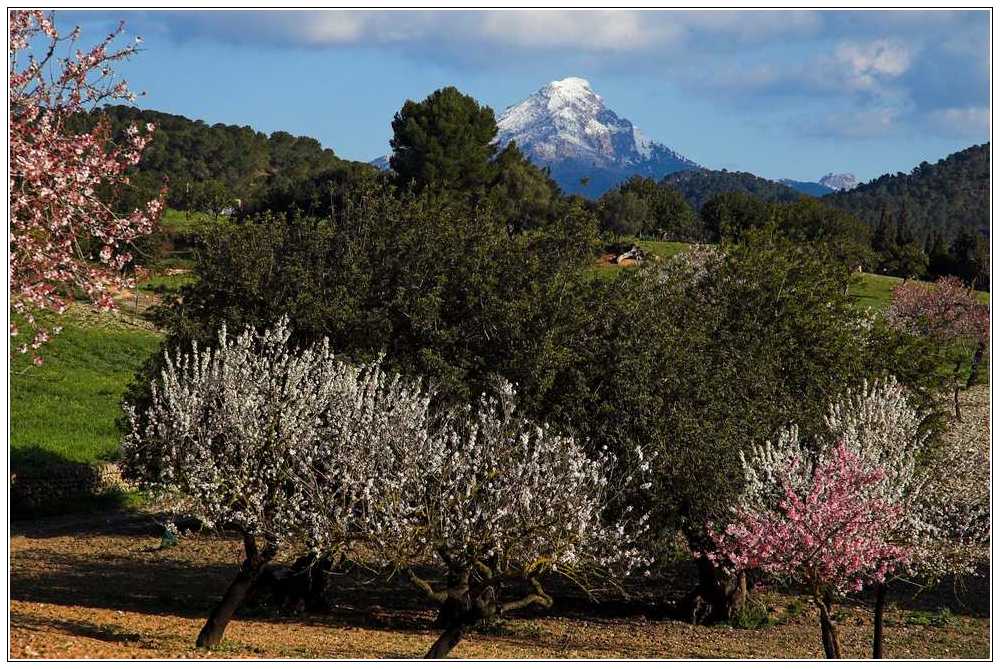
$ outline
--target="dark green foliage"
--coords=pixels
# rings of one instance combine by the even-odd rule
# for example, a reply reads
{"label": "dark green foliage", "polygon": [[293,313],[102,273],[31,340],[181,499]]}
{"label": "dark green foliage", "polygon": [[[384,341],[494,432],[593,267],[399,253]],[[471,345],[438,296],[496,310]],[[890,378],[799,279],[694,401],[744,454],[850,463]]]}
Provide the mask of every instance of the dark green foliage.
{"label": "dark green foliage", "polygon": [[695,210],[701,210],[705,203],[715,196],[724,193],[747,193],[767,202],[791,202],[803,197],[800,193],[782,183],[762,178],[747,172],[732,172],[725,170],[688,170],[667,175],[660,182],[672,186],[680,192]]}
{"label": "dark green foliage", "polygon": [[874,262],[871,246],[871,228],[852,215],[829,206],[822,201],[811,198],[804,198],[795,202],[775,206],[775,218],[777,229],[791,241],[824,246],[834,258],[851,268],[871,268]]}
{"label": "dark green foliage", "polygon": [[717,242],[723,239],[731,240],[737,239],[746,231],[763,228],[774,220],[773,205],[745,192],[728,192],[715,195],[705,203],[700,212],[704,227],[705,241]]}
{"label": "dark green foliage", "polygon": [[[431,380],[452,400],[468,400],[485,388],[492,374],[500,374],[520,384],[525,408],[541,410],[563,373],[571,373],[578,354],[572,341],[575,320],[583,313],[583,267],[591,262],[597,223],[579,204],[571,204],[550,225],[514,236],[489,207],[475,207],[433,193],[400,196],[367,182],[345,199],[345,206],[326,219],[265,215],[219,229],[208,237],[198,255],[197,282],[182,289],[182,298],[164,317],[171,348],[191,340],[210,341],[223,320],[234,331],[248,324],[264,326],[287,314],[301,343],[328,337],[334,349],[357,359],[369,359],[383,351],[389,363],[401,372]],[[141,400],[144,390],[140,382],[131,398]]]}
{"label": "dark green foliage", "polygon": [[767,229],[794,242],[824,247],[834,258],[851,268],[869,268],[875,263],[871,248],[871,231],[867,226],[851,215],[809,197],[786,203],[768,203],[746,193],[724,193],[714,197],[706,203],[701,212],[705,237],[710,241],[735,241],[752,232]]}
{"label": "dark green foliage", "polygon": [[[825,202],[850,212],[876,229],[889,217],[908,228],[908,233],[923,249],[934,241],[935,234],[940,234],[944,244],[950,246],[964,235],[982,237],[989,232],[990,220],[989,196],[990,185],[989,143],[952,154],[932,165],[924,161],[907,174],[884,175],[849,191],[832,194],[823,198]],[[954,273],[967,281],[976,280],[981,288],[987,284],[981,281],[982,269],[969,265],[957,267],[957,271],[942,271],[942,265],[949,261],[931,261],[931,276]],[[952,254],[960,256],[964,250]]]}
{"label": "dark green foliage", "polygon": [[637,193],[618,190],[612,190],[603,196],[599,202],[599,213],[602,232],[606,231],[615,237],[638,237],[648,227],[650,216],[649,205]]}
{"label": "dark green foliage", "polygon": [[990,286],[990,248],[989,241],[981,233],[968,229],[960,231],[950,247],[941,275],[955,275],[979,289],[988,290]]}
{"label": "dark green foliage", "polygon": [[849,211],[873,226],[877,223],[883,210],[896,215],[904,208],[916,239],[922,239],[935,230],[943,232],[947,241],[951,241],[961,229],[985,230],[989,229],[989,194],[990,190],[989,147],[988,142],[952,154],[932,165],[925,161],[913,169],[910,174],[898,173],[894,175],[887,174],[848,191],[832,194],[823,198],[831,204]]}
{"label": "dark green foliage", "polygon": [[536,166],[523,155],[513,141],[496,156],[491,167],[493,173],[487,197],[491,208],[506,223],[513,233],[542,227],[551,222],[562,206],[560,190],[547,171]]}
{"label": "dark green foliage", "polygon": [[635,236],[656,237],[673,240],[694,240],[700,238],[699,226],[693,210],[676,189],[647,178],[636,176],[602,196],[597,205],[602,229],[618,236]]}
{"label": "dark green foliage", "polygon": [[329,217],[346,208],[348,197],[363,184],[387,184],[390,177],[373,166],[362,163],[344,162],[330,169],[294,180],[288,179],[277,180],[243,205],[237,213],[237,218],[244,219],[270,212],[275,214],[298,215],[309,217]]}
{"label": "dark green foliage", "polygon": [[738,451],[773,437],[776,431],[792,421],[804,426],[818,425],[829,397],[864,375],[856,366],[860,342],[849,325],[857,318],[846,292],[846,271],[814,248],[791,244],[778,238],[754,238],[729,250],[718,271],[704,277],[697,290],[668,289],[663,301],[664,317],[670,325],[669,348],[663,352],[665,410],[663,435],[667,441],[662,494],[665,515],[677,514],[690,540],[699,541],[707,521],[725,516],[740,483]]}
{"label": "dark green foliage", "polygon": [[204,181],[191,183],[187,198],[189,200],[187,209],[191,211],[198,211],[211,214],[217,217],[226,210],[235,209],[237,200],[226,184],[218,179],[208,179]]}
{"label": "dark green foliage", "polygon": [[392,120],[393,137],[390,143],[393,149],[390,165],[397,175],[401,187],[413,187],[418,193],[432,183],[436,189],[474,191],[485,186],[492,176],[491,163],[497,148],[494,142],[497,131],[494,111],[452,87],[447,87],[436,91],[421,102],[407,101]]}
{"label": "dark green foliage", "polygon": [[869,330],[858,325],[859,316],[847,294],[848,270],[842,263],[834,262],[827,247],[792,243],[782,236],[750,232],[739,245],[726,245],[724,258],[709,263],[698,278],[654,271],[623,272],[592,291],[586,363],[578,367],[580,394],[566,398],[560,416],[599,444],[655,446],[661,454],[659,485],[651,496],[665,535],[681,528],[697,548],[707,521],[725,517],[740,486],[739,451],[774,436],[777,430],[793,421],[807,429],[820,424],[829,399],[848,386],[889,372],[921,389],[934,388],[934,362],[921,352],[922,343],[892,331],[878,320]]}
{"label": "dark green foliage", "polygon": [[268,136],[247,126],[211,124],[181,116],[126,106],[105,106],[76,119],[79,129],[91,128],[102,115],[110,120],[114,137],[119,137],[130,124],[156,124],[154,140],[146,147],[133,179],[134,188],[122,196],[129,199],[122,204],[133,208],[154,197],[166,179],[169,186],[168,206],[178,209],[213,211],[205,206],[205,182],[218,182],[208,187],[214,194],[207,199],[218,209],[218,190],[224,191],[228,207],[234,199],[248,200],[267,187],[278,187],[349,163],[336,157],[332,150],[323,148],[317,140],[307,137],[295,137],[286,132],[276,132]]}

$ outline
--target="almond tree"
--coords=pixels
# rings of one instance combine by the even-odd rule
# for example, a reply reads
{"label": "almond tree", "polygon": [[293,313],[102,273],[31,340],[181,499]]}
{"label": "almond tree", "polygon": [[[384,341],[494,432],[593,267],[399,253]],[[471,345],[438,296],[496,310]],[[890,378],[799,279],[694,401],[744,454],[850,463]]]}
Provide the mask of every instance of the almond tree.
{"label": "almond tree", "polygon": [[928,336],[954,354],[955,358],[954,410],[957,418],[961,418],[958,398],[959,390],[958,374],[965,361],[971,357],[970,372],[966,382],[967,387],[972,385],[978,372],[989,338],[989,307],[979,301],[974,290],[955,277],[942,277],[932,284],[912,282],[903,283],[894,289],[887,316],[895,326],[913,333]]}
{"label": "almond tree", "polygon": [[[903,387],[892,378],[852,389],[831,403],[825,418],[827,433],[809,441],[800,439],[796,426],[782,432],[776,440],[741,454],[746,486],[735,513],[736,521],[714,536],[720,551],[712,559],[731,558],[737,566],[753,568],[808,585],[820,609],[824,646],[828,657],[839,656],[839,644],[829,611],[834,596],[872,583],[877,590],[872,654],[882,657],[882,622],[888,581],[903,574],[932,580],[941,576],[969,574],[989,551],[989,504],[983,459],[942,447],[932,447],[921,428],[926,415],[913,408]],[[969,468],[984,467],[978,474],[969,475]]]}
{"label": "almond tree", "polygon": [[174,511],[190,514],[209,527],[238,530],[243,539],[245,560],[221,601],[211,613],[196,641],[199,647],[214,647],[221,641],[224,630],[266,565],[285,547],[320,553],[332,552],[348,544],[364,520],[356,518],[352,487],[355,451],[350,444],[329,439],[339,423],[356,419],[360,410],[376,414],[362,371],[337,360],[325,342],[302,350],[289,349],[287,320],[260,334],[250,327],[233,340],[222,326],[215,349],[194,346],[192,352],[168,354],[160,378],[153,383],[151,405],[143,415],[125,406],[129,429],[121,444],[127,475],[165,498]]}
{"label": "almond tree", "polygon": [[[368,546],[389,565],[405,572],[413,584],[439,607],[439,623],[445,628],[425,657],[445,658],[472,625],[531,605],[549,607],[553,601],[539,580],[547,573],[559,573],[589,591],[594,587],[604,587],[640,562],[639,538],[646,529],[646,517],[634,517],[628,505],[609,518],[622,493],[635,478],[609,454],[589,455],[579,442],[517,415],[512,385],[500,381],[495,395],[482,397],[478,405],[448,412],[432,430],[432,437],[407,444],[411,451],[400,450],[401,443],[369,442],[377,451],[358,459],[386,464],[369,496],[372,505],[382,505],[381,523]],[[416,565],[435,565],[445,580],[443,588],[416,574]],[[636,453],[635,474],[640,476],[647,468],[642,452]]]}
{"label": "almond tree", "polygon": [[[209,648],[220,643],[226,626],[268,563],[284,548],[320,558],[359,548],[358,554],[403,571],[439,607],[446,629],[428,656],[445,657],[471,624],[527,606],[552,604],[538,578],[557,571],[585,587],[598,575],[602,586],[640,561],[639,537],[646,529],[646,518],[632,518],[632,508],[619,509],[622,493],[634,478],[609,455],[589,456],[578,442],[516,415],[513,387],[503,382],[496,397],[484,397],[476,408],[432,409],[439,398],[416,382],[385,373],[379,363],[358,367],[337,361],[326,342],[299,350],[290,348],[287,319],[261,334],[250,328],[231,341],[224,327],[215,348],[167,355],[148,410],[141,414],[126,406],[129,429],[122,444],[127,474],[210,527],[237,530],[243,537],[245,561],[199,635],[197,645]],[[445,573],[447,587],[440,590],[413,570],[430,562]],[[641,451],[633,463],[638,474],[648,469]],[[525,585],[529,590],[511,598],[505,588]]]}
{"label": "almond tree", "polygon": [[[886,477],[885,470],[870,468],[841,441],[816,464],[796,456],[768,471],[780,484],[783,492],[766,505],[745,504],[735,509],[734,520],[720,532],[711,532],[718,549],[708,557],[715,561],[731,563],[735,569],[756,569],[770,576],[797,582],[805,587],[819,610],[824,651],[828,658],[841,658],[840,642],[832,614],[834,598],[863,588],[866,583],[878,582],[908,559],[910,552],[891,543],[887,530],[899,522],[901,508],[878,495],[878,489]],[[788,434],[788,444],[797,441],[797,434]]]}
{"label": "almond tree", "polygon": [[[101,122],[90,133],[72,133],[67,124],[74,116],[113,99],[134,100],[126,82],[115,80],[113,66],[137,53],[138,43],[114,49],[111,44],[122,34],[123,24],[93,48],[85,51],[78,49],[79,27],[64,37],[55,28],[52,15],[38,10],[9,12],[8,75],[9,96],[10,288],[12,308],[32,330],[31,341],[11,348],[23,354],[39,348],[49,337],[49,331],[36,323],[34,311],[45,309],[62,313],[66,306],[65,293],[78,288],[102,309],[113,309],[112,291],[126,282],[120,271],[132,258],[126,247],[136,238],[149,233],[163,209],[163,194],[140,210],[125,214],[110,210],[100,195],[128,185],[127,169],[137,164],[154,128],[129,127],[120,146],[112,143],[109,123]],[[86,254],[83,246],[95,242],[99,250]],[[10,337],[22,336],[12,319]],[[43,361],[36,353],[35,365]]]}

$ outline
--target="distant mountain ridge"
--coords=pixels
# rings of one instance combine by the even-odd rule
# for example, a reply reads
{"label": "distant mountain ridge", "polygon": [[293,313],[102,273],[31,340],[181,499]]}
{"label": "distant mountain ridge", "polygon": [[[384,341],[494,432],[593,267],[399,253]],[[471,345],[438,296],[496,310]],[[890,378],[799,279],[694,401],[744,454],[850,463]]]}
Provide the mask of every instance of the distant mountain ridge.
{"label": "distant mountain ridge", "polygon": [[779,182],[801,193],[815,197],[820,197],[835,192],[834,189],[820,182],[806,182],[789,179],[781,179]]}
{"label": "distant mountain ridge", "polygon": [[669,185],[679,191],[697,212],[701,207],[714,196],[724,193],[734,192],[747,193],[768,202],[792,202],[802,197],[803,193],[781,182],[763,178],[748,172],[699,169],[672,173],[662,179],[661,183]]}
{"label": "distant mountain ridge", "polygon": [[857,187],[858,183],[857,179],[853,173],[829,173],[819,180],[819,184],[823,185],[833,191],[846,191]]}

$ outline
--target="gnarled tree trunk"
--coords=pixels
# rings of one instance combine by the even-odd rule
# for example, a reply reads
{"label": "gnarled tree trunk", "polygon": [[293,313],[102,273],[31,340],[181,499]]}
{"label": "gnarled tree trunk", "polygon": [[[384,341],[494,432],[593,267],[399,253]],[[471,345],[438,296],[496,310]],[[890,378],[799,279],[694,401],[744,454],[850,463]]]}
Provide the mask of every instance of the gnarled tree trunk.
{"label": "gnarled tree trunk", "polygon": [[438,621],[445,629],[425,655],[425,659],[438,659],[445,658],[461,640],[468,629],[481,621],[496,614],[496,605],[492,590],[489,586],[475,598],[470,591],[470,570],[449,571],[446,597],[439,611]]}
{"label": "gnarled tree trunk", "polygon": [[887,585],[884,581],[876,585],[876,595],[874,611],[873,640],[873,659],[881,659],[883,656],[883,639],[884,613],[887,590]]}
{"label": "gnarled tree trunk", "polygon": [[227,589],[221,601],[212,611],[197,638],[196,645],[201,648],[214,648],[221,642],[226,628],[233,616],[244,601],[264,567],[274,557],[275,549],[267,544],[263,550],[259,550],[255,538],[251,535],[244,533],[244,547],[246,556],[236,576]]}
{"label": "gnarled tree trunk", "polygon": [[485,565],[476,562],[476,573],[482,577],[476,586],[476,593],[470,586],[471,570],[460,570],[449,571],[446,591],[435,591],[429,583],[409,573],[411,580],[433,600],[440,604],[438,623],[445,629],[426,654],[425,659],[438,659],[446,657],[462,639],[466,631],[481,621],[490,620],[507,612],[533,605],[549,608],[554,601],[545,592],[536,577],[530,574],[521,574],[533,587],[530,593],[516,600],[501,602],[501,576]]}
{"label": "gnarled tree trunk", "polygon": [[682,608],[693,624],[709,624],[733,619],[745,605],[749,591],[746,573],[728,574],[705,557],[700,557],[695,560],[698,572],[698,583],[694,590],[686,597]]}

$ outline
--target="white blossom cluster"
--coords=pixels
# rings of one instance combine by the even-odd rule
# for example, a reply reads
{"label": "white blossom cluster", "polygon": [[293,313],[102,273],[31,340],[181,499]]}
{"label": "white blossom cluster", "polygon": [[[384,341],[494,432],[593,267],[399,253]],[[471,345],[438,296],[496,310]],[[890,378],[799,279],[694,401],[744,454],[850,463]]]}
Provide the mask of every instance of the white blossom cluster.
{"label": "white blossom cluster", "polygon": [[[515,389],[507,381],[497,380],[495,393],[483,396],[475,407],[464,407],[444,415],[430,437],[410,452],[393,452],[374,458],[395,465],[383,481],[372,504],[391,501],[397,507],[381,515],[386,525],[372,535],[379,555],[401,567],[415,561],[440,560],[451,570],[479,569],[486,565],[495,576],[526,578],[550,570],[569,572],[592,569],[630,570],[643,558],[634,538],[646,530],[647,517],[627,519],[632,509],[624,509],[626,518],[606,523],[608,507],[633,479],[607,451],[591,457],[577,441],[518,416],[515,405]],[[641,451],[637,456],[637,476],[648,468]]]}
{"label": "white blossom cluster", "polygon": [[[191,353],[167,355],[159,380],[152,385],[152,405],[141,417],[130,407],[124,407],[131,427],[121,443],[128,475],[173,499],[208,526],[233,526],[276,545],[293,541],[313,544],[320,513],[310,492],[327,483],[336,487],[346,465],[342,458],[330,458],[326,439],[333,410],[355,394],[359,370],[337,361],[326,343],[295,352],[288,348],[290,331],[284,319],[262,335],[250,328],[232,340],[223,325],[215,349],[194,346]],[[342,518],[349,514],[341,507],[326,515]]]}
{"label": "white blossom cluster", "polygon": [[658,274],[657,279],[660,285],[670,286],[677,285],[684,286],[691,291],[701,286],[708,280],[717,277],[722,264],[725,259],[725,253],[718,245],[704,244],[694,244],[684,251],[673,256],[655,270]]}
{"label": "white blossom cluster", "polygon": [[812,441],[802,440],[795,424],[780,432],[775,440],[740,454],[745,481],[741,506],[753,509],[772,509],[784,496],[785,483],[798,491],[807,490],[815,467],[833,455],[833,445],[841,443],[859,457],[868,469],[880,469],[885,475],[868,493],[904,509],[899,527],[888,528],[895,537],[894,542],[911,550],[910,571],[931,578],[947,574],[969,574],[988,554],[989,535],[988,462],[967,450],[947,444],[940,448],[931,448],[922,427],[927,415],[916,410],[908,401],[904,387],[891,377],[850,390],[829,404],[825,420],[828,433]]}
{"label": "white blossom cluster", "polygon": [[548,569],[572,573],[632,568],[642,557],[634,539],[646,529],[647,519],[622,506],[619,496],[648,469],[644,454],[638,451],[630,474],[608,452],[590,456],[578,442],[517,415],[514,387],[502,381],[474,407],[434,409],[434,394],[417,383],[386,372],[379,362],[361,367],[338,361],[325,342],[302,350],[291,350],[286,319],[262,334],[250,329],[231,341],[223,327],[215,348],[168,356],[147,412],[141,415],[126,407],[131,429],[122,442],[127,469],[131,477],[183,500],[186,510],[213,527],[232,525],[273,545],[297,545],[322,554],[357,546],[362,557],[399,569],[441,560],[448,569],[476,569],[489,564],[496,576],[529,578]]}

